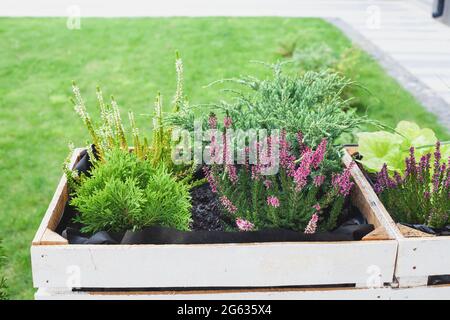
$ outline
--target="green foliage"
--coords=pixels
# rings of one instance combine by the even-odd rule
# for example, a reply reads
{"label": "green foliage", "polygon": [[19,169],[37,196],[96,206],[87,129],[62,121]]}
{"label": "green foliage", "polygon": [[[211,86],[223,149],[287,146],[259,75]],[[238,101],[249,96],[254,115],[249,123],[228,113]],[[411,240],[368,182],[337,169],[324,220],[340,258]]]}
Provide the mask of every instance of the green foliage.
{"label": "green foliage", "polygon": [[75,206],[80,214],[75,219],[84,225],[82,232],[93,233],[99,231],[114,231],[137,230],[153,225],[159,225],[176,228],[180,230],[188,230],[191,218],[190,213],[190,197],[187,184],[175,181],[163,164],[155,167],[147,160],[141,159],[134,153],[118,149],[114,149],[104,154],[106,162],[96,162],[89,178],[82,175],[77,187],[74,191],[71,204]]}
{"label": "green foliage", "polygon": [[[417,124],[406,121],[400,121],[397,125],[393,133],[387,131],[367,132],[359,133],[358,138],[359,152],[363,159],[360,161],[369,172],[379,172],[385,163],[390,173],[396,172],[403,172],[405,169],[405,159],[408,155],[409,149],[412,146],[416,148],[416,156],[420,157],[433,151],[433,146],[438,139],[432,130],[427,128],[421,129]],[[447,159],[450,154],[450,145],[442,146],[443,159]]]}
{"label": "green foliage", "polygon": [[401,176],[399,172],[394,172],[394,179],[389,176],[387,165],[384,165],[381,171],[377,174],[376,183],[374,189],[379,195],[383,203],[396,221],[417,224],[423,224],[438,228],[442,228],[450,223],[450,157],[444,158],[441,165],[442,154],[440,148],[440,143],[437,143],[433,156],[429,153],[421,157],[419,163],[416,163],[416,156],[414,148],[411,148],[409,157],[405,159],[406,167],[405,172]]}
{"label": "green foliage", "polygon": [[358,70],[357,65],[361,58],[362,53],[361,50],[352,46],[347,48],[341,52],[334,50],[328,45],[324,43],[314,43],[301,49],[299,47],[292,52],[292,59],[301,72],[299,73],[304,73],[308,71],[314,71],[319,72],[325,70],[337,73],[353,81],[353,83],[347,86],[342,90],[341,95],[344,100],[348,100],[348,104],[343,108],[354,107],[367,109],[367,107],[360,98],[355,82],[358,77]]}
{"label": "green foliage", "polygon": [[[285,129],[288,134],[288,139],[296,148],[296,133],[302,132],[306,144],[316,147],[324,137],[329,141],[330,149],[328,153],[334,160],[335,165],[339,162],[341,146],[337,144],[337,139],[344,134],[351,133],[359,126],[369,122],[365,117],[359,117],[354,111],[343,112],[348,102],[342,99],[341,93],[351,82],[335,73],[323,71],[319,72],[308,72],[301,76],[295,76],[284,74],[281,69],[281,64],[272,65],[273,71],[273,77],[263,80],[253,77],[228,80],[239,85],[241,90],[232,90],[236,99],[231,103],[222,101],[215,106],[233,119],[233,128],[245,130],[252,129]],[[180,114],[169,119],[171,124],[192,130],[194,111],[187,106]],[[208,120],[203,117],[204,127]]]}

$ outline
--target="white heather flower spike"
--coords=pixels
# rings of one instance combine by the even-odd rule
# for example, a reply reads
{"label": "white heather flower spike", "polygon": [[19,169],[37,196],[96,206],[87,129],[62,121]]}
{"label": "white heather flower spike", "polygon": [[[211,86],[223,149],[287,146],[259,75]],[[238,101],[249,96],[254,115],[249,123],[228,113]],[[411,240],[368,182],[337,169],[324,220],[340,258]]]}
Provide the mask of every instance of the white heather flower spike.
{"label": "white heather flower spike", "polygon": [[179,111],[179,105],[178,105],[181,101],[183,97],[183,64],[181,59],[177,58],[175,63],[177,78],[177,86],[176,93],[174,98],[173,103],[174,104],[176,109],[175,111]]}

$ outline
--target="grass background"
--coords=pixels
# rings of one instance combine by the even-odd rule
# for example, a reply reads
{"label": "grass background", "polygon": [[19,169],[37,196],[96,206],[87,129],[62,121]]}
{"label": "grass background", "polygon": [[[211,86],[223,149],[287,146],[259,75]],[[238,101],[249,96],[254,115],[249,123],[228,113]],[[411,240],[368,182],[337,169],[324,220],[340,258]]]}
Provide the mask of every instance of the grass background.
{"label": "grass background", "polygon": [[[5,252],[8,257],[6,271],[12,299],[33,298],[29,252],[30,243],[62,174],[61,165],[67,154],[67,145],[70,140],[78,146],[85,145],[88,135],[68,102],[71,95],[71,80],[77,80],[90,110],[95,110],[95,86],[100,84],[105,94],[113,94],[124,112],[132,109],[136,115],[151,113],[154,98],[159,90],[166,101],[170,100],[175,88],[174,52],[179,49],[185,64],[185,90],[192,104],[210,103],[223,98],[223,94],[217,87],[203,88],[207,84],[218,79],[247,74],[265,76],[269,72],[257,64],[249,63],[253,59],[272,63],[282,58],[277,52],[278,45],[286,39],[298,39],[298,48],[317,42],[324,42],[337,52],[341,52],[352,45],[337,29],[318,19],[255,18],[171,18],[149,19],[82,19],[80,30],[67,30],[65,19],[1,18],[0,23],[0,237],[4,239]],[[441,139],[448,139],[450,134],[436,123],[436,118],[428,113],[367,55],[362,55],[357,63],[358,73],[357,80],[372,93],[358,90],[359,99],[367,108],[363,112],[392,126],[402,119],[414,120],[423,126],[434,128]],[[150,118],[137,115],[137,124],[144,130],[150,130]]]}

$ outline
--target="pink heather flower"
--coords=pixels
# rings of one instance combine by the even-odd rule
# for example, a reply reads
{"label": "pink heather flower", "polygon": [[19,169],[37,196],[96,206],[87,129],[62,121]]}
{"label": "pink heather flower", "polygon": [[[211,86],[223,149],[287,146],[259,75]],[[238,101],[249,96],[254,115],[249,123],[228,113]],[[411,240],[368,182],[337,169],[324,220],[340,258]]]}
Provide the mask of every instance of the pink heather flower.
{"label": "pink heather flower", "polygon": [[311,172],[311,166],[313,158],[313,153],[309,150],[304,152],[301,162],[299,166],[295,171],[293,175],[293,178],[296,185],[295,189],[296,191],[300,191],[307,183],[307,179],[309,175]]}
{"label": "pink heather flower", "polygon": [[324,182],[325,180],[325,176],[323,175],[319,175],[315,177],[314,176],[313,183],[316,187],[320,187]]}
{"label": "pink heather flower", "polygon": [[210,155],[210,159],[211,163],[221,163],[220,158],[220,147],[216,140],[216,137],[214,133],[211,133]]}
{"label": "pink heather flower", "polygon": [[440,142],[438,141],[437,140],[434,155],[434,173],[432,179],[433,186],[433,190],[434,192],[438,192],[439,187],[439,183],[441,172],[441,170],[445,172],[445,162],[444,164],[442,168],[441,169],[440,163],[441,157],[440,146]]}
{"label": "pink heather flower", "polygon": [[222,196],[221,198],[220,196],[220,200],[225,209],[229,212],[233,214],[237,211],[237,207],[233,205],[233,204],[226,196]]}
{"label": "pink heather flower", "polygon": [[211,190],[213,193],[217,193],[217,183],[212,172],[211,171],[207,166],[204,166],[203,169],[203,171],[207,180],[210,185]]}
{"label": "pink heather flower", "polygon": [[278,198],[274,196],[269,196],[267,199],[267,203],[268,205],[276,208],[279,207],[280,203]]}
{"label": "pink heather flower", "polygon": [[250,231],[254,228],[254,224],[247,220],[241,218],[237,218],[236,220],[236,224],[240,231]]}
{"label": "pink heather flower", "polygon": [[406,175],[408,175],[416,173],[417,166],[415,156],[415,151],[414,147],[410,147],[410,157],[405,159],[406,165]]}
{"label": "pink heather flower", "polygon": [[322,161],[323,161],[326,150],[327,142],[327,141],[324,137],[314,153],[312,162],[312,166],[316,169],[317,169]]}
{"label": "pink heather flower", "polygon": [[271,187],[272,183],[272,181],[270,180],[265,180],[263,183],[267,190],[268,189]]}
{"label": "pink heather flower", "polygon": [[213,114],[212,113],[209,117],[208,122],[210,129],[216,129],[217,127],[217,117]]}
{"label": "pink heather flower", "polygon": [[[427,153],[429,154],[422,156],[419,163],[418,170],[419,179],[422,183],[424,179],[424,176],[426,173],[430,168],[430,162],[431,154]],[[397,184],[399,184],[398,182]]]}
{"label": "pink heather flower", "polygon": [[232,159],[231,154],[228,147],[228,142],[227,135],[224,133],[222,137],[223,143],[223,163],[229,164],[232,163]]}
{"label": "pink heather flower", "polygon": [[385,189],[390,188],[391,182],[388,173],[387,164],[385,163],[382,168],[377,174],[376,182],[374,186],[374,191],[378,194],[382,193]]}
{"label": "pink heather flower", "polygon": [[397,186],[402,184],[403,182],[403,180],[400,174],[396,171],[394,173],[395,185]]}
{"label": "pink heather flower", "polygon": [[313,234],[315,233],[317,228],[317,224],[319,217],[317,213],[314,213],[309,221],[307,226],[304,231],[305,234]]}
{"label": "pink heather flower", "polygon": [[350,171],[354,164],[354,162],[353,162],[340,174],[334,174],[332,178],[332,185],[336,188],[337,188],[340,194],[344,196],[348,196],[354,184],[351,180],[351,171]]}
{"label": "pink heather flower", "polygon": [[446,175],[446,179],[444,185],[445,188],[449,188],[450,186],[450,158],[449,156],[449,161],[448,163]]}
{"label": "pink heather flower", "polygon": [[260,174],[260,167],[257,165],[253,165],[251,168],[251,179],[257,181],[258,181],[260,177],[259,172]]}
{"label": "pink heather flower", "polygon": [[227,170],[228,176],[232,184],[236,184],[237,180],[238,182],[237,170],[235,166],[233,165],[227,165]]}
{"label": "pink heather flower", "polygon": [[224,119],[224,125],[226,129],[227,127],[227,129],[231,127],[232,123],[232,118],[228,116],[227,115]]}
{"label": "pink heather flower", "polygon": [[295,156],[290,153],[290,148],[289,144],[286,139],[286,132],[284,129],[281,133],[279,147],[280,164],[282,168],[286,169],[288,173],[289,174],[293,173],[294,168],[295,164]]}
{"label": "pink heather flower", "polygon": [[319,203],[315,204],[313,207],[316,211],[320,211],[321,209],[321,207]]}

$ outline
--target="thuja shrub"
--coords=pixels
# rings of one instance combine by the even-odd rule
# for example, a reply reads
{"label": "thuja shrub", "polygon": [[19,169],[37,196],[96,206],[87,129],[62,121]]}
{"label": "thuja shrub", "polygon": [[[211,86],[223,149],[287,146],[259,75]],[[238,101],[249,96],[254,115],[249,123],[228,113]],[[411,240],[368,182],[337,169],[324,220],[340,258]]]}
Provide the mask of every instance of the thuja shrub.
{"label": "thuja shrub", "polygon": [[[303,133],[296,134],[298,148],[294,149],[286,139],[286,131],[283,130],[278,140],[268,137],[268,144],[279,144],[279,157],[280,165],[278,173],[273,175],[264,175],[264,166],[271,165],[270,161],[274,159],[256,164],[249,164],[247,153],[246,158],[246,164],[240,165],[228,164],[224,161],[220,164],[214,164],[204,167],[204,172],[213,192],[217,193],[223,209],[235,222],[238,229],[244,231],[266,228],[284,228],[312,234],[318,230],[331,230],[335,227],[344,205],[345,199],[349,194],[353,185],[349,168],[334,171],[330,171],[325,156],[330,148],[328,139],[322,139],[315,150],[305,143]],[[258,158],[271,157],[264,152],[262,147],[257,145]],[[226,144],[223,149],[223,159],[228,158]],[[226,118],[225,122],[228,127],[231,122],[230,118]]]}
{"label": "thuja shrub", "polygon": [[417,224],[424,224],[436,228],[440,228],[450,224],[450,157],[442,160],[441,147],[439,140],[435,147],[434,153],[428,153],[421,156],[419,161],[416,160],[416,155],[415,148],[411,146],[409,156],[405,160],[405,168],[404,172],[400,172],[396,171],[392,174],[389,173],[388,165],[386,163],[377,174],[374,189],[379,195],[384,205],[396,221]]}
{"label": "thuja shrub", "polygon": [[114,149],[104,154],[106,161],[95,161],[89,176],[81,175],[72,193],[71,205],[77,208],[79,215],[74,219],[83,225],[82,232],[91,233],[102,231],[111,231],[116,232],[128,230],[138,230],[148,226],[157,225],[171,227],[181,230],[189,230],[189,225],[191,220],[189,188],[187,184],[175,180],[167,170],[164,165],[154,166],[147,160],[141,159],[134,153],[118,149]]}

